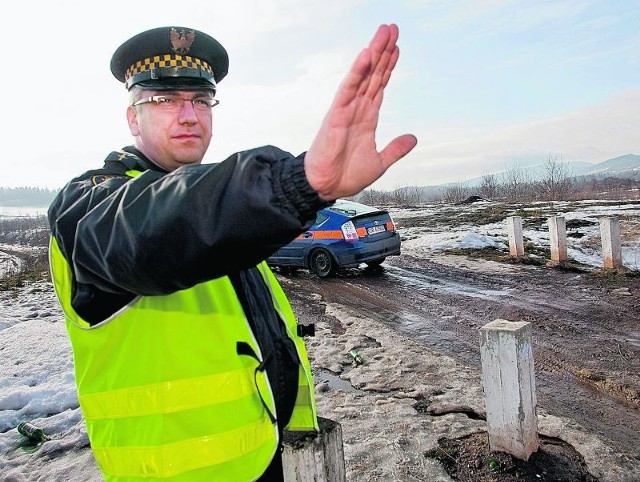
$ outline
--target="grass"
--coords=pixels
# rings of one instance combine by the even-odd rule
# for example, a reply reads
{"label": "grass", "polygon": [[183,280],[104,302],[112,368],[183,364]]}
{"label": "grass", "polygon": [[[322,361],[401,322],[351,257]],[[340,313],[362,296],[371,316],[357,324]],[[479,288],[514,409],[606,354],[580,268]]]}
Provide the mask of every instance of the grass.
{"label": "grass", "polygon": [[461,248],[444,250],[442,254],[464,256],[474,259],[481,259],[498,262],[513,264],[518,264],[538,266],[545,266],[564,271],[581,273],[590,271],[588,266],[573,260],[568,260],[562,263],[555,264],[550,261],[550,249],[542,248],[531,243],[527,243],[525,247],[525,254],[521,256],[513,256],[499,249],[492,247],[484,247],[480,249],[470,248],[463,249]]}
{"label": "grass", "polygon": [[19,255],[22,261],[22,265],[19,271],[7,274],[0,279],[0,291],[7,291],[16,289],[22,287],[27,283],[44,280],[50,280],[50,273],[47,250],[43,250],[36,253],[31,252],[27,253],[20,253]]}
{"label": "grass", "polygon": [[622,267],[620,268],[603,268],[592,272],[591,275],[610,282],[614,283],[622,278],[640,278],[640,269]]}
{"label": "grass", "polygon": [[50,279],[50,273],[48,259],[49,228],[47,219],[44,215],[35,217],[24,217],[4,219],[0,219],[0,243],[16,247],[3,248],[7,253],[20,259],[19,267],[4,274],[0,280],[0,292],[19,288],[30,282]]}

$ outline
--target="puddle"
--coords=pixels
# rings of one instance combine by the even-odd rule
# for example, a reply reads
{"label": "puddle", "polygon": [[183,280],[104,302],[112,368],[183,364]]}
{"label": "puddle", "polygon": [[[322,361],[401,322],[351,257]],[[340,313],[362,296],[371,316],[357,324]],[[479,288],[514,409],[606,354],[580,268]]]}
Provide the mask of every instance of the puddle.
{"label": "puddle", "polygon": [[350,382],[342,379],[338,376],[328,371],[324,370],[320,370],[317,374],[314,374],[314,378],[316,382],[322,382],[326,383],[332,389],[340,390],[345,392],[352,393],[358,393],[365,394],[366,392],[358,389],[352,386]]}
{"label": "puddle", "polygon": [[484,289],[476,289],[469,285],[422,274],[416,271],[410,271],[394,266],[387,266],[387,274],[401,281],[407,285],[420,291],[435,290],[448,292],[469,297],[493,301],[509,295],[512,289],[494,290]]}

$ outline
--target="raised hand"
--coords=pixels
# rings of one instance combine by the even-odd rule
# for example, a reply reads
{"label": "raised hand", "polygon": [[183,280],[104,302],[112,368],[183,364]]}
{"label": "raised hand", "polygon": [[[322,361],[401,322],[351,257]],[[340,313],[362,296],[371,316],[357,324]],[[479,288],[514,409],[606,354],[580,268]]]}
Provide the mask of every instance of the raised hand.
{"label": "raised hand", "polygon": [[375,139],[380,107],[382,103],[384,91],[399,57],[399,50],[396,44],[399,33],[398,27],[392,24],[380,26],[368,46],[358,56],[339,88],[332,104],[324,119],[319,131],[305,157],[305,171],[308,182],[323,199],[331,201],[356,194],[380,178],[390,166],[410,152],[417,143],[417,138],[410,133],[397,137],[381,150],[377,150]]}

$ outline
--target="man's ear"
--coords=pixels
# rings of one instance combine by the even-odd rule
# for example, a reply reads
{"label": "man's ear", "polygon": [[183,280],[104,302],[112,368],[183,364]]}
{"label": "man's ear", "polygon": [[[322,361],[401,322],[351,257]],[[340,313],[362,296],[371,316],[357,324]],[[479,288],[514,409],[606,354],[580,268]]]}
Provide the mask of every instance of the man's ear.
{"label": "man's ear", "polygon": [[134,137],[139,135],[140,132],[137,119],[137,111],[135,107],[129,106],[126,114],[129,127],[131,133]]}

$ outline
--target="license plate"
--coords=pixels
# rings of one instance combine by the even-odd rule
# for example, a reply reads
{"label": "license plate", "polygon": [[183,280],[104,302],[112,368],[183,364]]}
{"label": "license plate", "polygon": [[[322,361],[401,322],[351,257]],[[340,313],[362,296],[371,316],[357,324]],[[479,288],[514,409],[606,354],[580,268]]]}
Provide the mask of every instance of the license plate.
{"label": "license plate", "polygon": [[384,225],[377,225],[379,226],[374,226],[367,229],[368,234],[372,235],[380,232],[384,232],[386,229]]}

